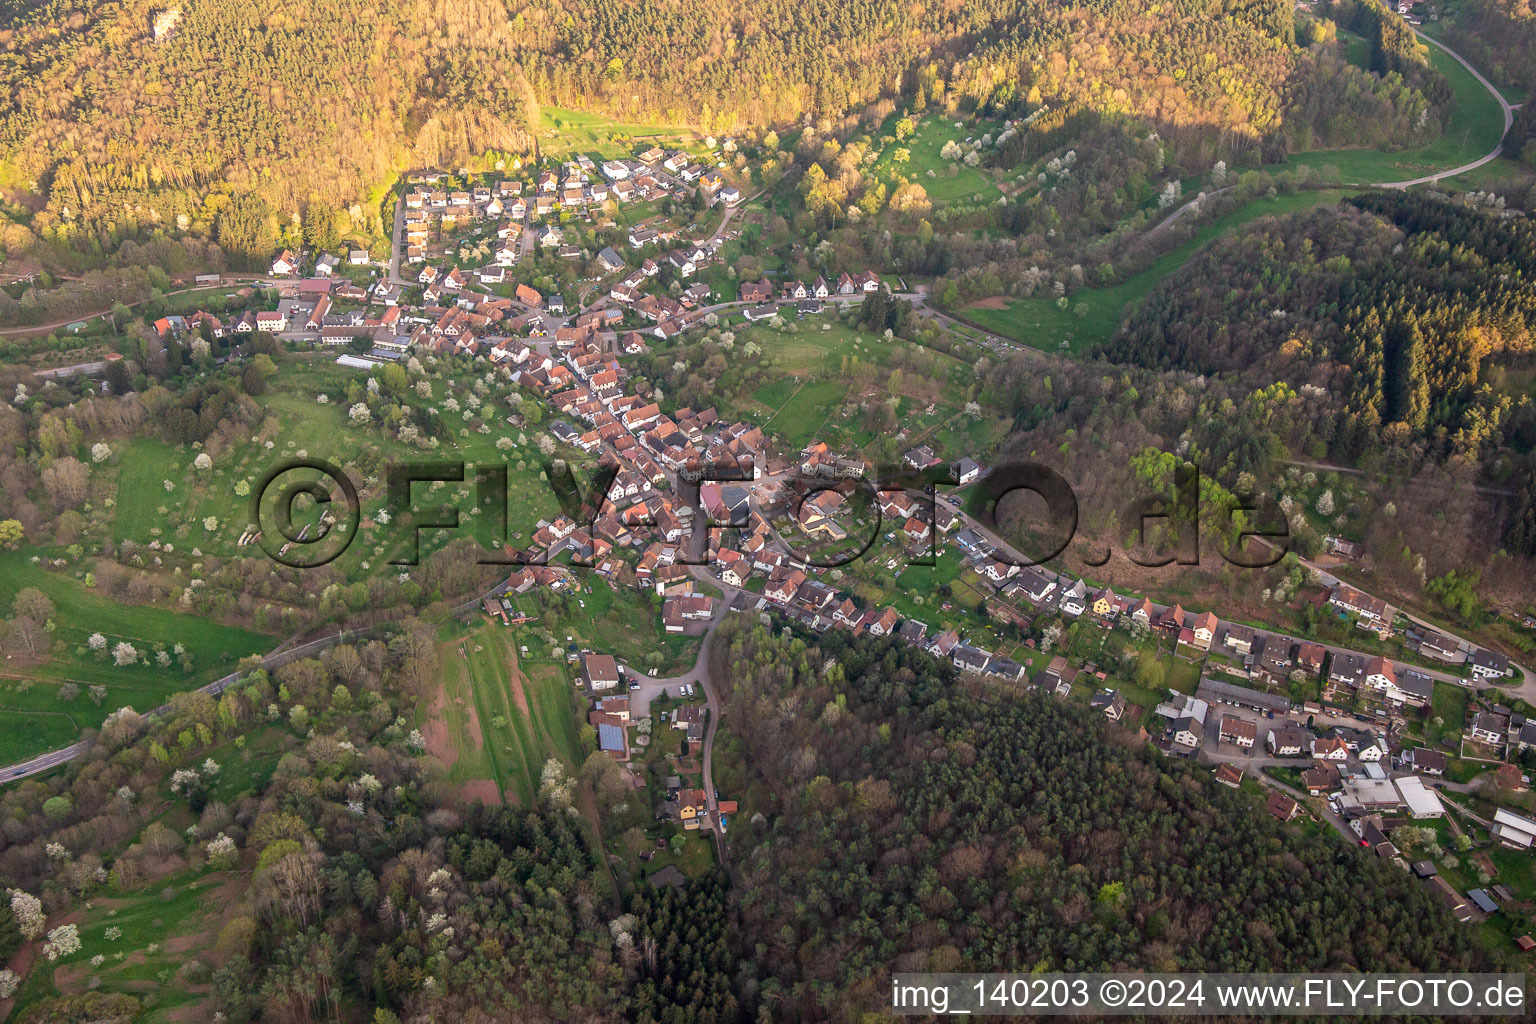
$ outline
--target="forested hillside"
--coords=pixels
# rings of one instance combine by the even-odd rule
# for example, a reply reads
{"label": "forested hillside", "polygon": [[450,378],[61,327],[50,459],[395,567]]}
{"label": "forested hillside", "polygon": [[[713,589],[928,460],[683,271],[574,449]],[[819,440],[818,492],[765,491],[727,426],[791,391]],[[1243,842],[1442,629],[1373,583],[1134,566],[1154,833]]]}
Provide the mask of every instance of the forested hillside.
{"label": "forested hillside", "polygon": [[728,678],[736,680],[723,717],[740,737],[755,782],[774,809],[764,840],[742,856],[738,871],[739,950],[751,959],[754,982],[779,994],[773,1020],[856,1019],[883,994],[887,971],[1106,970],[1469,970],[1484,959],[1413,877],[1326,837],[1305,837],[1254,812],[1253,799],[1216,786],[1203,771],[1168,761],[1078,706],[1046,698],[970,693],[951,667],[897,643],[827,634],[809,644],[739,627],[716,650]]}
{"label": "forested hillside", "polygon": [[[174,7],[86,0],[5,0],[0,52],[0,188],[16,204],[4,244],[17,250],[36,237],[99,253],[150,226],[211,235],[237,263],[267,257],[280,228],[300,227],[310,240],[380,230],[375,190],[405,166],[457,166],[495,152],[505,158],[535,149],[546,103],[725,133],[885,113],[896,96],[913,95],[916,109],[989,110],[1015,116],[1062,105],[1108,118],[1143,117],[1179,152],[1258,156],[1260,144],[1327,143],[1346,126],[1397,142],[1439,131],[1414,83],[1372,78],[1298,46],[1288,1],[1180,0],[1151,12],[1136,4],[1043,0],[915,6],[890,0],[788,2],[777,0],[735,8],[697,0],[640,6],[609,0],[473,0],[445,5],[423,0],[188,1]],[[151,32],[155,13],[181,12],[161,39]],[[1331,110],[1318,97],[1338,92]]]}
{"label": "forested hillside", "polygon": [[[726,626],[716,653],[736,683],[724,707],[736,768],[766,818],[732,823],[733,866],[674,889],[615,879],[574,796],[578,780],[546,765],[536,810],[465,804],[406,730],[421,678],[436,672],[430,628],[408,622],[395,637],[253,674],[219,698],[181,693],[158,722],[124,710],[110,717],[87,757],[49,780],[26,780],[1,793],[0,879],[13,895],[0,905],[0,951],[13,951],[55,914],[49,957],[20,994],[24,1020],[132,1019],[155,1010],[182,1019],[267,1020],[695,1022],[858,1020],[886,1005],[889,972],[905,970],[1477,970],[1488,960],[1412,877],[1337,841],[1273,823],[1251,796],[1216,787],[1203,770],[1164,760],[1079,705],[968,690],[950,666],[892,641],[827,634],[815,648],[742,621]],[[162,948],[170,905],[216,884],[218,912],[194,945]],[[134,985],[131,954],[170,966],[176,986]],[[140,932],[135,909],[148,905],[154,929]]]}
{"label": "forested hillside", "polygon": [[1448,39],[1469,59],[1485,69],[1495,81],[1526,90],[1536,86],[1536,5],[1530,0],[1462,0],[1447,33]]}
{"label": "forested hillside", "polygon": [[1114,360],[1152,367],[1244,374],[1260,385],[1282,380],[1328,388],[1343,399],[1343,412],[1331,441],[1336,455],[1357,459],[1368,446],[1409,447],[1427,442],[1442,455],[1481,456],[1489,446],[1506,445],[1527,453],[1536,442],[1536,422],[1529,400],[1488,385],[1493,367],[1531,352],[1536,342],[1536,227],[1528,220],[1428,196],[1393,192],[1369,194],[1332,207],[1268,221],[1209,246],[1157,288],[1104,350]]}

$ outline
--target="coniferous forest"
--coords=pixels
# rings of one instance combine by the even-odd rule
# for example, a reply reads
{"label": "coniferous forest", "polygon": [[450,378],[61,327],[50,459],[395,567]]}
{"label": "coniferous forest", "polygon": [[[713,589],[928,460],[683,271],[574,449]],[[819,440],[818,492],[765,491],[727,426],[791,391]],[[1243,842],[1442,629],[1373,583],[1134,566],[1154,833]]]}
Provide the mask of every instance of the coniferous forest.
{"label": "coniferous forest", "polygon": [[1474,461],[1495,445],[1529,451],[1536,442],[1536,414],[1528,399],[1488,387],[1483,378],[1492,367],[1528,356],[1536,342],[1536,230],[1530,221],[1411,193],[1382,192],[1261,225],[1215,243],[1162,283],[1104,349],[1110,359],[1147,366],[1243,375],[1259,384],[1285,379],[1295,385],[1331,386],[1348,396],[1331,448],[1342,459],[1358,458],[1368,443],[1399,445],[1428,440]]}

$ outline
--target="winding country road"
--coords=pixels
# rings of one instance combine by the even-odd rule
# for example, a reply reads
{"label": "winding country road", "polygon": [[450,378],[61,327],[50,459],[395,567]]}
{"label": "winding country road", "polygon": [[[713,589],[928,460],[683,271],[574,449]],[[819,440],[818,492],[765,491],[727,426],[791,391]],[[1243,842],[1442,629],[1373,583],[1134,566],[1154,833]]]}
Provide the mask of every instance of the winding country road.
{"label": "winding country road", "polygon": [[1499,142],[1489,153],[1472,162],[1447,170],[1405,181],[1376,183],[1380,188],[1404,189],[1417,185],[1431,183],[1476,169],[1492,161],[1502,153],[1504,140],[1512,126],[1514,107],[1506,101],[1502,93],[1467,60],[1448,46],[1414,28],[1415,35],[1422,40],[1439,48],[1459,63],[1493,96],[1500,106],[1505,124]]}
{"label": "winding country road", "polygon": [[708,711],[701,757],[702,783],[706,796],[706,805],[721,865],[727,866],[727,853],[718,824],[718,804],[713,773],[713,756],[722,710],[720,681],[713,678],[710,666],[714,641],[720,624],[745,592],[725,585],[710,575],[703,566],[693,566],[692,572],[696,579],[724,591],[707,628],[694,666],[688,672],[668,677],[651,677],[626,666],[626,672],[640,687],[630,693],[631,718],[645,717],[649,712],[650,703],[665,692],[679,692],[682,684],[696,685],[705,697]]}
{"label": "winding country road", "polygon": [[[1422,40],[1440,49],[1459,63],[1493,96],[1502,110],[1504,126],[1499,142],[1490,152],[1471,162],[1423,176],[1403,181],[1355,183],[1382,188],[1405,189],[1418,185],[1429,184],[1465,173],[1483,166],[1497,158],[1503,151],[1503,141],[1512,126],[1515,106],[1506,101],[1502,93],[1467,60],[1447,45],[1414,28],[1415,34]],[[1199,207],[1202,198],[1197,197],[1178,207],[1148,230],[1145,236],[1150,237],[1163,231]],[[1235,186],[1230,185],[1204,194],[1206,199],[1231,191]]]}

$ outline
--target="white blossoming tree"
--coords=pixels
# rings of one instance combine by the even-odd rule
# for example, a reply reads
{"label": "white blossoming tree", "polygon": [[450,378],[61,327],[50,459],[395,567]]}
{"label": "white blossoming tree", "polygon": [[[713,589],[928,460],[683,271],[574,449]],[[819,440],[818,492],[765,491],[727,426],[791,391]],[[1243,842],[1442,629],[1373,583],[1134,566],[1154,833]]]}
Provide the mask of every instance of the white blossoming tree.
{"label": "white blossoming tree", "polygon": [[108,445],[102,442],[96,442],[91,449],[92,462],[99,463],[105,461],[111,457],[112,451]]}
{"label": "white blossoming tree", "polygon": [[238,856],[238,850],[235,841],[221,831],[214,839],[205,844],[205,850],[207,854],[210,867],[219,870],[230,868],[236,863]]}
{"label": "white blossoming tree", "polygon": [[130,643],[123,641],[113,647],[112,655],[115,665],[122,667],[138,662],[139,655],[135,647]]}
{"label": "white blossoming tree", "polygon": [[70,955],[82,949],[77,924],[65,924],[51,930],[43,947],[44,954],[50,962]]}
{"label": "white blossoming tree", "polygon": [[12,889],[9,894],[12,912],[18,928],[23,938],[29,940],[35,939],[42,935],[46,924],[46,917],[40,899],[20,889]]}
{"label": "white blossoming tree", "polygon": [[206,471],[212,468],[213,462],[212,457],[206,452],[200,452],[194,460],[194,464],[195,468],[201,471]]}

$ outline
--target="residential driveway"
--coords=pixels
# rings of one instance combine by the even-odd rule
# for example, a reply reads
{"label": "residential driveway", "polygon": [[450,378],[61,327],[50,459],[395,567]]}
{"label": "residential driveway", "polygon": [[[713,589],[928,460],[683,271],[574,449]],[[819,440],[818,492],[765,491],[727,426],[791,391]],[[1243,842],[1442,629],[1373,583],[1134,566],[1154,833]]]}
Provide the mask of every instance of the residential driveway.
{"label": "residential driveway", "polygon": [[[721,712],[720,683],[710,678],[709,668],[712,648],[719,624],[734,607],[749,608],[755,597],[749,593],[725,585],[710,575],[703,566],[693,566],[692,571],[696,578],[721,590],[724,596],[718,602],[693,668],[686,673],[669,677],[651,677],[624,667],[629,678],[640,683],[639,689],[629,690],[631,719],[649,716],[651,702],[665,692],[675,697],[683,683],[690,683],[696,688],[695,696],[704,696],[708,712],[701,761],[703,787],[705,791],[707,809],[706,826],[714,835],[720,862],[724,867],[729,863],[723,837],[715,826],[718,816],[713,767],[713,754]],[[652,729],[661,725],[656,721]]]}
{"label": "residential driveway", "polygon": [[639,689],[629,689],[631,718],[646,718],[651,712],[650,704],[664,693],[675,700],[681,697],[681,687],[685,684],[693,684],[697,696],[705,693],[702,684],[702,658],[688,673],[671,677],[652,677],[646,676],[626,666],[626,673],[631,682],[639,681]]}

